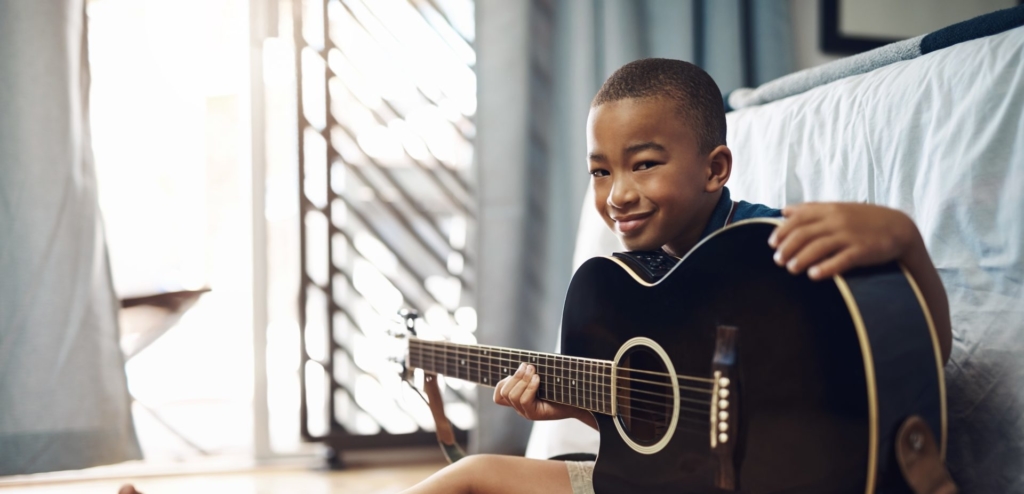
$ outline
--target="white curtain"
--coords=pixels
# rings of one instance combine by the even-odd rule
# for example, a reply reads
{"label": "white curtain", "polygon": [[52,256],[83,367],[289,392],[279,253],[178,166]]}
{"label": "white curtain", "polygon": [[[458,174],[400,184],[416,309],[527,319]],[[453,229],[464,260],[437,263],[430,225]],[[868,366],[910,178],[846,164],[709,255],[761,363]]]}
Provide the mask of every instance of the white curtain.
{"label": "white curtain", "polygon": [[111,282],[90,147],[88,117],[88,70],[83,0],[16,1],[0,0],[0,475],[74,469],[135,459],[141,456],[131,419],[122,354],[118,345],[117,302]]}

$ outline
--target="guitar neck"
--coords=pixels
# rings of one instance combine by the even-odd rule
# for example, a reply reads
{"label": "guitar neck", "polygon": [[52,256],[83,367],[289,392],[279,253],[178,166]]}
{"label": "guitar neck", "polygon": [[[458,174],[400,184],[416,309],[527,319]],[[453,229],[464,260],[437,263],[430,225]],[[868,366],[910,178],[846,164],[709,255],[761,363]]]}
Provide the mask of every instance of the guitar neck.
{"label": "guitar neck", "polygon": [[601,360],[488,346],[460,344],[411,338],[409,342],[407,365],[428,372],[492,387],[502,379],[515,373],[521,363],[533,365],[541,379],[537,395],[540,399],[584,409],[598,413],[611,414],[611,379],[612,361]]}

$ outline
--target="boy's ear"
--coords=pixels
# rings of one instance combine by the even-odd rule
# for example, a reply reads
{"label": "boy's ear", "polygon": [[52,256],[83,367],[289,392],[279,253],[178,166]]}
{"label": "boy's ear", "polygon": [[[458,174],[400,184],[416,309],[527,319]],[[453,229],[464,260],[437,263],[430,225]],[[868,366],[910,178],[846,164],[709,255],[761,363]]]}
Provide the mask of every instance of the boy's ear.
{"label": "boy's ear", "polygon": [[706,181],[705,188],[705,192],[716,192],[725,186],[731,174],[732,159],[731,150],[725,145],[718,145],[708,156],[708,160]]}

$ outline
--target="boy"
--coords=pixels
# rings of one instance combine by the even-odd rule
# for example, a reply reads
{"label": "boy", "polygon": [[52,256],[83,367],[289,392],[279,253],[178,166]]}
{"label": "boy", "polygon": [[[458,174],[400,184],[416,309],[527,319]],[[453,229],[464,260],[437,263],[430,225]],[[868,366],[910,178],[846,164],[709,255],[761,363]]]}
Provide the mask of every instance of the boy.
{"label": "boy", "polygon": [[[597,212],[627,250],[658,250],[680,258],[707,235],[731,222],[754,217],[784,216],[785,220],[770,236],[769,245],[776,249],[775,261],[797,276],[805,272],[814,280],[826,279],[852,268],[897,260],[904,264],[919,284],[936,326],[943,360],[949,359],[951,336],[947,297],[920,235],[910,218],[898,211],[873,205],[846,203],[808,203],[777,210],[744,202],[733,202],[725,185],[731,173],[732,155],[726,144],[726,123],[720,91],[709,75],[690,63],[663,59],[644,59],[627,64],[610,76],[593,100],[587,124],[589,167]],[[491,455],[473,455],[454,463],[412,488],[406,493],[592,493],[592,463],[542,460]],[[511,376],[497,383],[492,399],[498,404],[512,407],[522,416],[535,421],[574,417],[596,429],[596,422],[590,412],[535,399],[540,380],[532,366],[523,365]]]}

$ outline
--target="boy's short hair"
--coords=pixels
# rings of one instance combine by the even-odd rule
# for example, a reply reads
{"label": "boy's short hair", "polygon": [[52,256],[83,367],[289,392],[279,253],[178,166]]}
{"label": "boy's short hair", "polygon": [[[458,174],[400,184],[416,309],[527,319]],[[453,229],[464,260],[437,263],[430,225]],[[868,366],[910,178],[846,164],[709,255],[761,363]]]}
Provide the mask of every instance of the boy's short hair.
{"label": "boy's short hair", "polygon": [[631,62],[616,70],[604,83],[592,101],[592,108],[605,103],[631,98],[664,97],[676,102],[678,115],[696,132],[700,153],[708,153],[719,145],[726,145],[726,122],[722,95],[716,83],[705,71],[695,65],[684,61],[658,58],[649,58]]}

